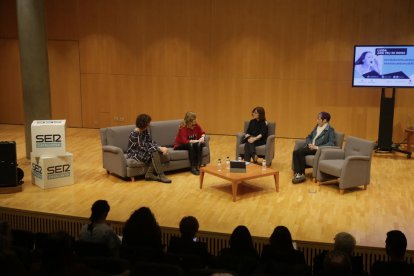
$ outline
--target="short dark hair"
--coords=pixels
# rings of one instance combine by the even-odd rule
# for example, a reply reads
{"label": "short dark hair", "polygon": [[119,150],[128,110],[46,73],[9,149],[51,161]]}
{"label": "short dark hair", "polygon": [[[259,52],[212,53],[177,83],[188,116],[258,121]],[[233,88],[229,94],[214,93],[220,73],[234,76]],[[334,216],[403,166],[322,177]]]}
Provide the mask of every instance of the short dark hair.
{"label": "short dark hair", "polygon": [[252,111],[253,114],[254,110],[255,112],[256,110],[259,115],[259,120],[266,120],[265,111],[265,109],[263,107],[259,106],[255,107]]}
{"label": "short dark hair", "polygon": [[319,113],[320,116],[322,120],[327,120],[325,121],[329,122],[331,118],[331,115],[327,112],[323,111]]}
{"label": "short dark hair", "polygon": [[195,217],[191,216],[185,216],[187,217],[183,217],[179,225],[180,231],[182,235],[182,236],[189,237],[194,237],[197,232],[198,232],[199,226],[198,220]]}
{"label": "short dark hair", "polygon": [[136,127],[140,129],[146,128],[150,123],[151,121],[152,120],[150,115],[146,114],[141,114],[137,116],[136,121]]}
{"label": "short dark hair", "polygon": [[110,211],[110,207],[107,201],[105,200],[98,200],[94,202],[91,208],[91,215],[90,220],[93,222],[97,221],[96,220],[106,216],[109,212]]}
{"label": "short dark hair", "polygon": [[387,233],[386,244],[386,251],[388,255],[400,257],[404,257],[406,251],[407,245],[407,241],[406,237],[403,232],[402,232],[398,230],[392,230]]}

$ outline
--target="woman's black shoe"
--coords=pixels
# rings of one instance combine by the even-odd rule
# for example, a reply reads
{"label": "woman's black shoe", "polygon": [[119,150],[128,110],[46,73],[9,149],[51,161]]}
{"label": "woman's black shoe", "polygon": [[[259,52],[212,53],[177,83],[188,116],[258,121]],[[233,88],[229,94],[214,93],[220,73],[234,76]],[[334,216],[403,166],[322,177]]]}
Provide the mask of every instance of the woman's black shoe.
{"label": "woman's black shoe", "polygon": [[200,175],[200,173],[197,169],[193,168],[192,167],[191,172],[192,174],[196,175]]}

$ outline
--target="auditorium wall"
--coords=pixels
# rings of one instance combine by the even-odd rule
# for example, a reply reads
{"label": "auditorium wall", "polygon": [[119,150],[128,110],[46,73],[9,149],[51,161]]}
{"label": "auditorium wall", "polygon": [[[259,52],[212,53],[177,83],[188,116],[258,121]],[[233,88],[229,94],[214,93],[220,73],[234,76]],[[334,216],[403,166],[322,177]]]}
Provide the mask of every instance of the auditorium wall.
{"label": "auditorium wall", "polygon": [[[250,110],[258,104],[266,108],[268,120],[277,121],[277,137],[304,137],[315,122],[316,114],[324,109],[333,115],[332,123],[335,128],[348,134],[376,140],[378,135],[380,88],[351,88],[353,50],[354,44],[414,44],[413,18],[414,0],[394,0],[391,5],[387,0],[345,1],[313,0],[288,1],[282,0],[70,0],[45,0],[46,6],[52,105],[52,114],[55,119],[67,118],[70,127],[98,128],[113,125],[133,124],[138,113],[145,112],[151,114],[154,120],[182,118],[186,110],[197,111],[199,121],[209,134],[234,134],[241,130],[243,120],[250,119]],[[23,112],[15,0],[0,0],[0,123],[23,124]],[[394,142],[401,142],[404,138],[404,129],[410,122],[414,125],[414,89],[397,89],[394,123]]]}

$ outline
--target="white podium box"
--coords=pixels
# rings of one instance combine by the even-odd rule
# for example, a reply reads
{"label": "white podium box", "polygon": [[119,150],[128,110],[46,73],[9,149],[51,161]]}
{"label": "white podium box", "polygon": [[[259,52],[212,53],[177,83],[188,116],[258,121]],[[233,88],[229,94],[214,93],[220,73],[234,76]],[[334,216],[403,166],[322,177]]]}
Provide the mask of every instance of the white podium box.
{"label": "white podium box", "polygon": [[70,185],[74,183],[74,175],[72,163],[73,159],[72,153],[66,153],[63,155],[58,156],[50,155],[43,155],[39,157],[34,156],[32,152],[31,157],[31,162],[32,182],[43,189],[52,188]]}
{"label": "white podium box", "polygon": [[66,138],[65,136],[66,120],[34,120],[31,126],[32,148],[32,153],[35,157],[39,157],[44,154],[53,155],[66,155]]}

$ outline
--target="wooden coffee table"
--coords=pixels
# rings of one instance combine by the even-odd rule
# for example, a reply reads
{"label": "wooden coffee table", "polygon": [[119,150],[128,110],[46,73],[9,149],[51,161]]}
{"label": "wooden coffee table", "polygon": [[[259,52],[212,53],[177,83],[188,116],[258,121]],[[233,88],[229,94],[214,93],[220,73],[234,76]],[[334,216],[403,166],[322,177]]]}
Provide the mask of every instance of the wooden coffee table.
{"label": "wooden coffee table", "polygon": [[202,189],[204,177],[205,173],[211,174],[220,178],[226,179],[232,183],[232,187],[233,201],[236,201],[237,191],[238,186],[241,182],[252,179],[268,176],[274,176],[275,186],[276,192],[279,192],[279,171],[275,170],[271,168],[267,168],[266,170],[262,170],[261,166],[254,164],[250,164],[246,166],[246,173],[232,172],[224,167],[219,171],[216,165],[207,165],[200,168],[200,189]]}

